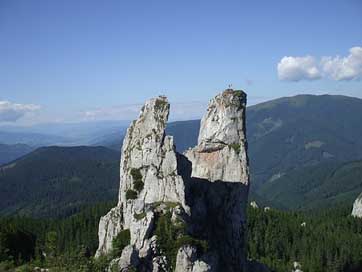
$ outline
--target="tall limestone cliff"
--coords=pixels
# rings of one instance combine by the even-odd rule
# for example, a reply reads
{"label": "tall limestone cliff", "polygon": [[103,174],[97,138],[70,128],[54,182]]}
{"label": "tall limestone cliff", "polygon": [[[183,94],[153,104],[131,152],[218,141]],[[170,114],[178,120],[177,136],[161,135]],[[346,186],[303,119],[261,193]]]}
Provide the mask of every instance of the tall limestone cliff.
{"label": "tall limestone cliff", "polygon": [[195,232],[199,235],[205,234],[215,257],[223,271],[241,271],[246,262],[245,258],[246,254],[245,241],[246,217],[245,213],[247,201],[249,184],[249,173],[246,143],[245,120],[246,94],[241,91],[236,91],[228,89],[210,101],[207,111],[201,122],[198,144],[195,148],[186,151],[185,155],[191,163],[190,168],[193,187],[197,193],[192,196],[192,212],[192,220],[195,224]]}
{"label": "tall limestone cliff", "polygon": [[[114,254],[110,266],[118,271],[188,271],[192,272],[211,271],[246,271],[245,216],[249,184],[249,176],[245,127],[245,114],[246,96],[244,92],[228,89],[210,101],[207,111],[201,123],[198,145],[182,154],[176,153],[172,137],[164,134],[170,107],[165,97],[158,97],[147,102],[142,109],[139,118],[130,125],[123,143],[120,170],[120,188],[118,205],[102,218],[99,225],[99,247],[95,256]],[[115,242],[125,233],[129,233],[129,242],[115,255],[114,250]]]}
{"label": "tall limestone cliff", "polygon": [[354,203],[353,205],[352,216],[362,218],[362,192],[357,198]]}

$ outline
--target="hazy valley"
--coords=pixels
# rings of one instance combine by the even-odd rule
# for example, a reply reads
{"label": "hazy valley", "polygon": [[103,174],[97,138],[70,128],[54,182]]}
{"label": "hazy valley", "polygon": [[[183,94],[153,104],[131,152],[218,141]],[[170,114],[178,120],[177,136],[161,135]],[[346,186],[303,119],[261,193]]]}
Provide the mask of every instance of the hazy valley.
{"label": "hazy valley", "polygon": [[[250,191],[248,203],[247,244],[248,266],[251,271],[286,271],[292,267],[291,260],[300,262],[304,270],[337,271],[357,271],[361,266],[362,253],[359,249],[362,230],[362,220],[351,217],[352,205],[362,191],[362,128],[359,124],[362,113],[362,100],[357,98],[326,95],[322,96],[300,95],[295,97],[281,98],[246,108],[246,130],[250,168]],[[115,237],[112,242],[113,248],[119,247],[120,252],[110,251],[106,259],[88,259],[99,249],[97,232],[99,219],[113,206],[119,196],[120,152],[129,121],[118,122],[54,125],[27,128],[5,127],[0,135],[3,142],[0,146],[0,160],[4,162],[0,167],[0,211],[1,217],[0,238],[15,259],[22,255],[27,261],[38,254],[34,249],[35,244],[45,252],[49,252],[49,235],[55,235],[53,245],[59,255],[56,260],[64,262],[67,268],[77,270],[80,265],[94,271],[103,271],[108,264],[122,252],[128,238]],[[169,122],[165,128],[167,135],[173,136],[177,151],[186,154],[198,143],[200,120]],[[160,244],[169,260],[176,257],[171,241],[184,233],[168,224],[167,214],[177,208],[182,199],[166,205],[165,215],[160,215],[165,228],[170,228],[169,237]],[[187,240],[199,249],[205,242],[199,237],[195,240]],[[25,246],[20,249],[15,246],[12,239],[21,239]],[[149,211],[138,214],[135,222],[146,219]],[[155,233],[168,232],[157,223]],[[182,264],[196,266],[198,261],[190,260]],[[109,233],[113,221],[122,220],[113,218],[106,226]],[[75,262],[71,262],[73,254],[82,254]],[[172,266],[164,264],[166,271]],[[126,213],[123,217],[133,217]],[[338,253],[342,247],[344,253]]]}

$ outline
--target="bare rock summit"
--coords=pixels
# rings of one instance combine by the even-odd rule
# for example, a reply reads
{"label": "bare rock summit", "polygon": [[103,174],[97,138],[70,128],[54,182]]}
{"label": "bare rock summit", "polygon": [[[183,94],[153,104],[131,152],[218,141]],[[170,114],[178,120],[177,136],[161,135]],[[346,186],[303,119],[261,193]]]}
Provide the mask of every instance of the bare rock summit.
{"label": "bare rock summit", "polygon": [[170,107],[166,97],[161,96],[150,100],[145,103],[137,120],[133,122],[128,129],[123,143],[120,166],[120,186],[118,204],[108,214],[101,218],[99,225],[99,245],[96,256],[107,255],[113,258],[109,267],[113,271],[180,271],[200,272],[205,271],[247,271],[246,250],[246,210],[249,185],[249,173],[245,127],[246,93],[229,89],[211,99],[206,113],[202,120],[198,140],[198,145],[182,154],[177,153],[172,137],[164,134]]}

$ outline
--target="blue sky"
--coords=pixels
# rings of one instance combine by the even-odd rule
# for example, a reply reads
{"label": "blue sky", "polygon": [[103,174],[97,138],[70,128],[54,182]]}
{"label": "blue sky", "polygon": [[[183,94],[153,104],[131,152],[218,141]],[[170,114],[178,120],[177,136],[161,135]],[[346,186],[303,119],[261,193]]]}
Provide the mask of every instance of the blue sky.
{"label": "blue sky", "polygon": [[62,1],[34,0],[2,0],[0,4],[0,122],[20,124],[29,124],[39,122],[134,118],[141,103],[148,98],[162,94],[166,94],[174,105],[172,119],[186,119],[200,116],[209,99],[231,83],[236,88],[244,89],[248,94],[250,104],[278,97],[306,93],[318,94],[325,93],[362,97],[362,66],[361,62],[362,32],[362,0],[330,1],[163,1],[120,1],[66,0]]}

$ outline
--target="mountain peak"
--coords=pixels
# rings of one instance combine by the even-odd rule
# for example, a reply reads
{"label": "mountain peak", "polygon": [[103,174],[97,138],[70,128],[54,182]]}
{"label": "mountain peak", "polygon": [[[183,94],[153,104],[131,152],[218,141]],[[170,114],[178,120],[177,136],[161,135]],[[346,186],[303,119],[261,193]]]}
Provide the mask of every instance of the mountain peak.
{"label": "mountain peak", "polygon": [[[248,163],[246,152],[245,119],[246,94],[242,91],[226,90],[211,100],[200,131],[200,144],[184,156],[175,152],[173,137],[164,135],[169,111],[169,104],[166,97],[159,97],[147,101],[143,107],[138,119],[131,124],[124,139],[120,167],[120,181],[119,200],[117,206],[100,220],[99,229],[99,246],[96,256],[107,254],[112,248],[112,241],[119,236],[129,232],[129,245],[124,248],[120,257],[111,262],[117,263],[120,271],[132,267],[140,271],[163,271],[167,268],[177,271],[185,271],[192,267],[194,271],[236,271],[246,266],[245,237],[244,229],[249,180]],[[179,245],[175,252],[169,252],[169,247],[163,245],[170,237],[157,227],[162,223],[175,232],[169,243]],[[214,158],[215,166],[207,157]],[[201,250],[199,245],[210,245]],[[218,225],[219,229],[209,228]],[[218,217],[209,216],[217,213]]]}

